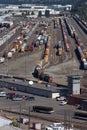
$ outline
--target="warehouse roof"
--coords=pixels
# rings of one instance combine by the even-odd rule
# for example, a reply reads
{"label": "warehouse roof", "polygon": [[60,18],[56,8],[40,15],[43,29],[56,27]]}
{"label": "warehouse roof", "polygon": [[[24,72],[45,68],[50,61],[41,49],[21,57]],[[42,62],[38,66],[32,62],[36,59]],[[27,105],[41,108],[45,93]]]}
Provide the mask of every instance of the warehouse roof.
{"label": "warehouse roof", "polygon": [[39,84],[39,83],[34,82],[32,86],[31,84],[30,86],[29,81],[23,79],[11,78],[6,78],[8,77],[0,79],[0,81],[9,82],[7,83],[17,84],[22,86],[35,88],[40,89],[47,90],[45,91],[50,91],[55,93],[58,92],[58,87],[56,87],[52,85],[48,85],[48,83]]}

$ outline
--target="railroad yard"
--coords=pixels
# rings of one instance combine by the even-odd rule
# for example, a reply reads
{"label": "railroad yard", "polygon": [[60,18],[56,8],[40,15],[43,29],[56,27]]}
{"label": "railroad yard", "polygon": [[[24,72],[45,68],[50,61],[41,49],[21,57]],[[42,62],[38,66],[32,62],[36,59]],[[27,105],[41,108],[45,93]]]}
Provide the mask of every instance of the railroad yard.
{"label": "railroad yard", "polygon": [[[39,87],[39,83],[46,83],[55,85],[57,87],[64,86],[67,88],[68,84],[68,80],[67,77],[71,75],[80,75],[81,77],[81,88],[84,87],[86,88],[87,82],[86,77],[87,79],[87,72],[86,74],[87,68],[87,26],[84,22],[82,23],[80,18],[76,15],[75,16],[71,15],[67,15],[69,16],[54,17],[50,18],[43,18],[35,19],[31,18],[22,19],[22,21],[20,17],[18,20],[19,21],[18,25],[15,20],[17,20],[18,19],[14,18],[14,26],[11,27],[6,35],[4,35],[5,30],[0,31],[0,37],[2,45],[1,44],[0,53],[1,58],[0,61],[0,75],[3,75],[13,77],[17,77],[24,78],[30,81],[37,82]],[[50,125],[50,123],[53,122],[69,120],[65,122],[72,123],[78,128],[75,128],[80,130],[84,125],[84,130],[86,130],[87,126],[86,125],[86,121],[82,120],[74,119],[73,117],[74,111],[76,108],[76,106],[66,104],[68,105],[61,106],[57,100],[51,98],[36,96],[38,95],[32,95],[35,96],[35,101],[24,101],[26,100],[16,102],[6,98],[0,97],[0,109],[5,111],[0,112],[2,116],[4,113],[8,115],[8,111],[14,111],[13,115],[15,115],[19,118],[21,112],[21,116],[23,116],[23,112],[28,118],[29,110],[29,106],[38,105],[48,105],[49,103],[49,106],[54,108],[55,112],[51,114],[36,113],[31,111],[32,112],[30,114],[33,122],[36,119],[38,121],[44,122],[47,124],[48,121]],[[29,95],[25,93],[17,91],[14,91],[18,94],[22,94],[27,95]],[[15,92],[5,88],[4,87],[4,91],[9,92]],[[22,110],[20,111],[20,105]],[[16,115],[17,111],[19,115]],[[25,130],[27,130],[27,127],[25,127]],[[33,94],[28,94],[31,95]]]}
{"label": "railroad yard", "polygon": [[[84,75],[85,71],[81,69],[80,68],[81,64],[80,63],[80,59],[79,61],[78,56],[75,52],[77,44],[76,43],[74,38],[67,33],[69,33],[66,27],[66,25],[64,25],[65,27],[64,26],[67,35],[69,46],[69,50],[70,51],[66,50],[65,44],[64,42],[61,28],[62,28],[60,24],[58,19],[57,19],[55,24],[57,24],[55,28],[54,27],[54,23],[52,20],[48,20],[46,21],[51,23],[50,24],[48,27],[46,24],[47,28],[45,30],[46,35],[50,36],[50,43],[51,41],[50,53],[48,63],[45,68],[44,71],[47,73],[52,75],[53,77],[53,81],[60,84],[67,84],[66,79],[67,75],[73,74],[77,74]],[[44,53],[43,51],[44,47],[41,43],[41,45],[37,45],[37,47],[30,46],[32,50],[33,47],[33,51],[31,50],[29,52],[28,47],[28,46],[35,42],[36,38],[38,34],[35,34],[35,32],[40,33],[41,30],[42,32],[44,28],[43,26],[39,27],[37,24],[37,27],[33,29],[34,31],[34,32],[31,30],[29,38],[27,43],[24,43],[25,45],[21,45],[21,48],[17,50],[15,54],[10,58],[9,59],[7,58],[4,63],[0,65],[0,73],[3,74],[7,74],[7,73],[12,75],[28,77],[33,79],[34,78],[32,74],[36,65],[38,65],[39,61],[43,58]],[[76,34],[77,32],[79,34],[78,39],[80,36],[81,41],[83,41],[83,43],[86,47],[86,42],[87,40],[86,35],[72,17],[70,17],[69,21],[73,27],[75,28]],[[9,45],[9,46],[6,51],[10,52],[14,42],[15,44],[15,48],[16,47],[20,45],[16,45],[21,43],[15,43],[16,42],[22,41],[23,42],[23,38],[22,40],[20,38],[19,40],[15,38],[15,40],[11,41],[12,44],[8,43],[11,42],[8,40],[6,44]],[[62,47],[61,53],[59,56],[57,47],[59,43],[59,41]],[[27,44],[27,46],[25,50],[21,50],[22,46],[24,47]],[[19,34],[18,39],[19,37],[23,37]],[[23,30],[22,33],[24,33]],[[39,42],[35,43],[38,44],[38,43]],[[63,81],[62,79],[63,77]]]}

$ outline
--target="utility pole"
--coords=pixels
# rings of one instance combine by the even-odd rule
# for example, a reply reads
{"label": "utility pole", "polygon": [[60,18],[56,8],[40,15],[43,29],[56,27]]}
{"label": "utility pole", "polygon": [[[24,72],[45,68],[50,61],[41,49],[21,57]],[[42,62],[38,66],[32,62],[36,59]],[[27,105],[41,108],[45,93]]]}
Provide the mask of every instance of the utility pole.
{"label": "utility pole", "polygon": [[28,130],[30,130],[30,105],[29,107],[29,121],[28,126]]}
{"label": "utility pole", "polygon": [[25,78],[26,80],[27,73],[27,69],[26,71],[27,67],[26,58],[26,55],[24,61],[25,59],[25,68],[24,66],[25,70]]}
{"label": "utility pole", "polygon": [[67,124],[67,115],[65,110],[64,112],[64,130],[66,130]]}
{"label": "utility pole", "polygon": [[7,38],[6,45],[6,74],[8,77],[8,43],[9,45],[8,40]]}
{"label": "utility pole", "polygon": [[20,105],[19,108],[20,106],[19,111],[19,127],[20,129],[20,125],[21,113],[21,103]]}

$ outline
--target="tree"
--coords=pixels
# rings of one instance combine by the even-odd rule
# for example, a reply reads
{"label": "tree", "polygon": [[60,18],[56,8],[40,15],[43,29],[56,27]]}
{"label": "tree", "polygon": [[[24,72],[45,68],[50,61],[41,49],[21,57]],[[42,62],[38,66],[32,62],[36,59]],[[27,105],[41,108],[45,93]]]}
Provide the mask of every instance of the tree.
{"label": "tree", "polygon": [[15,121],[14,121],[11,123],[9,124],[12,125],[15,127],[19,127],[19,123]]}
{"label": "tree", "polygon": [[39,11],[38,13],[38,17],[41,17],[42,15],[42,11]]}
{"label": "tree", "polygon": [[31,15],[34,15],[34,11],[33,12],[32,10]]}
{"label": "tree", "polygon": [[45,11],[45,16],[48,17],[50,17],[50,11],[48,10]]}

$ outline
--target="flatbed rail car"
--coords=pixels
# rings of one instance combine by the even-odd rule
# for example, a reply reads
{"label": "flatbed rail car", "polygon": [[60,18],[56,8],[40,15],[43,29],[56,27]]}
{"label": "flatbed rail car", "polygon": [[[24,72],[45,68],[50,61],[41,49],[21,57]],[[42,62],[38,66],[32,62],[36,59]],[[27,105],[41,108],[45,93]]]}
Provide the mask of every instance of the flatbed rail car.
{"label": "flatbed rail car", "polygon": [[53,107],[41,106],[33,106],[33,111],[38,112],[49,114],[53,113],[54,112]]}

